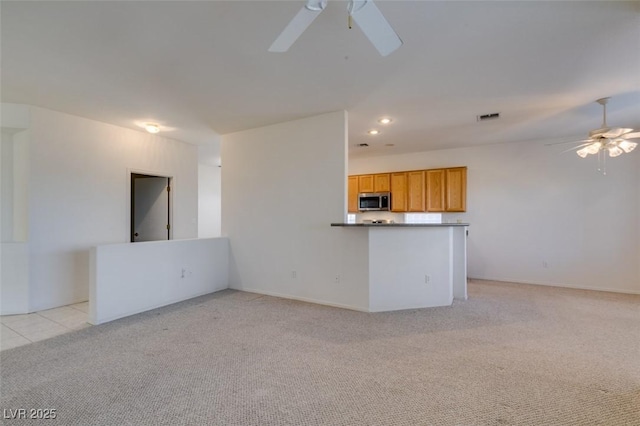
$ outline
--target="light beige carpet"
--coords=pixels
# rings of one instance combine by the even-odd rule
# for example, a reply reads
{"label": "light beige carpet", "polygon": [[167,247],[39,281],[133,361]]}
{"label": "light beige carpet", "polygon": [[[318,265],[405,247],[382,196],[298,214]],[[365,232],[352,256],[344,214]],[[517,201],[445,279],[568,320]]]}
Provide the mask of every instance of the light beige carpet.
{"label": "light beige carpet", "polygon": [[[450,307],[368,314],[229,290],[0,353],[1,409],[56,409],[57,419],[41,423],[68,425],[566,425],[640,425],[640,296],[635,296],[524,285],[477,281],[469,284],[470,299]],[[16,425],[40,423],[16,421]]]}

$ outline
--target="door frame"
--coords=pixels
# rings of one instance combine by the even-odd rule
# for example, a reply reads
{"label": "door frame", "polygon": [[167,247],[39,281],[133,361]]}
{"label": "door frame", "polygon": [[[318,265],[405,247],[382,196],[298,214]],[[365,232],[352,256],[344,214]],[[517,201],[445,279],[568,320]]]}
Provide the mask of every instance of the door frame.
{"label": "door frame", "polygon": [[127,241],[132,243],[134,230],[133,219],[133,198],[132,187],[133,183],[132,174],[147,175],[147,176],[165,178],[169,180],[170,191],[168,197],[169,204],[168,213],[169,225],[168,240],[172,240],[174,233],[174,226],[173,222],[174,214],[173,207],[174,203],[175,181],[174,177],[170,173],[146,170],[130,168],[127,168],[126,202],[127,208],[127,214],[129,218],[129,230],[127,238]]}

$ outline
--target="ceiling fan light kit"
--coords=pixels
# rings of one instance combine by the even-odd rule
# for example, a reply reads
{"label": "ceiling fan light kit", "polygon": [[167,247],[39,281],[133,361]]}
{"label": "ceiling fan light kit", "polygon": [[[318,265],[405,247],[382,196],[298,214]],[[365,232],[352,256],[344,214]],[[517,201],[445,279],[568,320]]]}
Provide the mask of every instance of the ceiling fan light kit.
{"label": "ceiling fan light kit", "polygon": [[589,155],[594,155],[605,151],[611,157],[616,157],[624,153],[629,153],[637,147],[638,143],[628,140],[633,139],[640,138],[640,132],[634,132],[634,129],[609,127],[606,121],[606,108],[609,98],[599,98],[596,102],[603,106],[603,123],[601,128],[593,130],[589,132],[589,139],[584,143],[577,146],[576,154],[582,158],[586,158]]}
{"label": "ceiling fan light kit", "polygon": [[[382,14],[372,0],[351,0],[348,4],[349,28],[351,28],[351,20],[355,21],[366,36],[382,56],[387,56],[402,45],[402,41]],[[307,4],[297,13],[269,48],[269,52],[286,52],[319,15],[325,8],[328,0],[307,0]]]}
{"label": "ceiling fan light kit", "polygon": [[625,153],[629,153],[635,149],[637,147],[638,143],[629,141],[627,140],[621,140],[623,141],[618,142],[618,147],[622,149]]}

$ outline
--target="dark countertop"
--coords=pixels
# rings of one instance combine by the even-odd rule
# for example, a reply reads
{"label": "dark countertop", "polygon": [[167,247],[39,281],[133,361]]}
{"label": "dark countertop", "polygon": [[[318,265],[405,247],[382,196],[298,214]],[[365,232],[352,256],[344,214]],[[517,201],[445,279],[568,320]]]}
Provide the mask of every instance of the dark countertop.
{"label": "dark countertop", "polygon": [[393,227],[437,227],[460,226],[469,226],[469,223],[415,223],[417,224],[409,223],[358,223],[354,224],[344,223],[331,223],[332,227]]}

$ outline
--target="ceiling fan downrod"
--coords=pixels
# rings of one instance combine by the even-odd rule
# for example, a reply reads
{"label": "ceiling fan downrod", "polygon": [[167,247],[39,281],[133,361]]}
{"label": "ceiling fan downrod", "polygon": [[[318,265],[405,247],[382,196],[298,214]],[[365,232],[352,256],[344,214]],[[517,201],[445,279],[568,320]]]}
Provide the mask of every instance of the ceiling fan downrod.
{"label": "ceiling fan downrod", "polygon": [[608,127],[606,121],[606,106],[610,97],[604,97],[606,98],[601,98],[596,101],[598,103],[603,106],[603,121],[602,128],[606,128]]}

